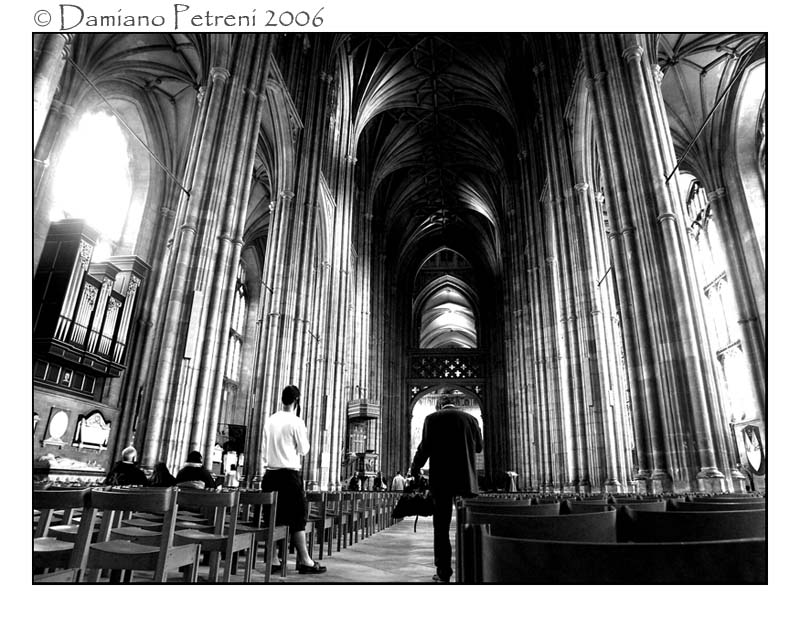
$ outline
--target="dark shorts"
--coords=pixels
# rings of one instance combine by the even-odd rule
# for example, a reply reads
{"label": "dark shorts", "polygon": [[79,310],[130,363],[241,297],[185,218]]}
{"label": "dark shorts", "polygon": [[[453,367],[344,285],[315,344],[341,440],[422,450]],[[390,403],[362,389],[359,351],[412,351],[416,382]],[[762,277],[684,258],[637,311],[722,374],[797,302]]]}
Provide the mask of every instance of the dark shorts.
{"label": "dark shorts", "polygon": [[267,470],[263,477],[261,487],[264,492],[278,491],[278,501],[276,515],[276,525],[288,525],[292,534],[305,529],[306,521],[307,501],[299,471],[288,469],[279,469],[277,470]]}

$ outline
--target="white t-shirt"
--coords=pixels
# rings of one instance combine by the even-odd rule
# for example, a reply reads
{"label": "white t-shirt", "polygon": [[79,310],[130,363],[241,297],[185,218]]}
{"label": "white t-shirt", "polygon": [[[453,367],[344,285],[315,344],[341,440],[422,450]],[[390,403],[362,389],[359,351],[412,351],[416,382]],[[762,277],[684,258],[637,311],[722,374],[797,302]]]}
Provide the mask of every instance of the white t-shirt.
{"label": "white t-shirt", "polygon": [[265,422],[263,435],[265,444],[262,465],[262,469],[289,469],[300,470],[301,466],[300,457],[308,453],[310,446],[307,430],[304,422],[291,411],[280,410],[269,417]]}

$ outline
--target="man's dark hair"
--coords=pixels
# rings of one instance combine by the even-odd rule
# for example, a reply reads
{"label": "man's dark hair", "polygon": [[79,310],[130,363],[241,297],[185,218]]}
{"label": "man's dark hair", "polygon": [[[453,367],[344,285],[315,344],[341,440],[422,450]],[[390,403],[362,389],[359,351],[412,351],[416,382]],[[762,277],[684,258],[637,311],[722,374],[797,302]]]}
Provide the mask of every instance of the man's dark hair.
{"label": "man's dark hair", "polygon": [[289,385],[284,388],[282,394],[282,403],[288,406],[295,402],[299,401],[300,396],[300,392],[298,387],[294,385]]}

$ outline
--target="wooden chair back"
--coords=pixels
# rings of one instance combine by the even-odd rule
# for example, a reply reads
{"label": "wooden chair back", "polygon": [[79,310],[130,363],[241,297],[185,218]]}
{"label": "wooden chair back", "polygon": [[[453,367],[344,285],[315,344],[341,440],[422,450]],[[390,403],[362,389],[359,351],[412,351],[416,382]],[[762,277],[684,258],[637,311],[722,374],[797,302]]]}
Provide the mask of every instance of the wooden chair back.
{"label": "wooden chair back", "polygon": [[667,506],[667,502],[663,500],[661,501],[635,501],[613,504],[618,509],[627,508],[631,510],[638,511],[661,512],[666,512]]}
{"label": "wooden chair back", "polygon": [[568,542],[503,537],[484,534],[482,538],[482,581],[491,583],[566,584],[766,584],[766,544],[764,539],[747,539],[704,542],[658,543],[602,543]]}
{"label": "wooden chair back", "polygon": [[592,502],[588,501],[581,501],[565,500],[561,502],[560,514],[579,514],[601,512],[606,512],[614,508],[611,506],[604,501],[596,501]]}
{"label": "wooden chair back", "polygon": [[482,537],[486,534],[517,538],[530,538],[546,540],[597,542],[615,542],[617,537],[616,528],[617,511],[613,511],[568,515],[519,515],[515,510],[501,513],[493,512],[477,512],[468,507],[464,512],[462,523],[457,530],[461,537],[460,550],[457,555],[461,568],[459,582],[471,583],[480,582],[482,557],[481,553]]}
{"label": "wooden chair back", "polygon": [[501,507],[510,507],[531,506],[531,498],[529,497],[519,499],[515,499],[491,497],[477,497],[475,498],[466,498],[461,500],[462,503],[467,506],[472,505],[489,504]]}
{"label": "wooden chair back", "polygon": [[33,509],[38,512],[34,533],[34,537],[46,537],[52,524],[57,523],[61,525],[71,525],[75,513],[82,510],[89,489],[47,489],[45,490],[34,490],[33,497]]}
{"label": "wooden chair back", "polygon": [[[117,489],[108,487],[92,489],[87,496],[88,501],[82,513],[77,542],[71,566],[78,569],[78,581],[83,580],[89,570],[95,570],[91,578],[96,581],[98,568],[126,570],[152,569],[156,581],[165,581],[167,570],[172,567],[191,566],[190,579],[196,579],[197,562],[199,550],[196,546],[177,548],[173,545],[177,510],[178,488]],[[134,543],[120,540],[108,541],[114,526],[119,524],[120,516],[130,512],[145,512],[163,514],[163,523],[157,553],[147,553],[147,549],[142,549],[136,554],[127,548]],[[104,513],[96,541],[92,543],[92,533],[98,513]],[[149,560],[137,559],[142,556],[156,558]]]}
{"label": "wooden chair back", "polygon": [[[239,489],[240,517],[240,527],[246,529],[254,534],[254,549],[259,541],[264,541],[265,582],[271,582],[271,565],[276,543],[280,545],[282,568],[282,576],[287,576],[288,558],[289,530],[287,525],[277,526],[276,519],[278,496],[277,491],[267,492],[259,490],[249,490]],[[257,551],[253,550],[253,559]]]}
{"label": "wooden chair back", "polygon": [[669,511],[660,512],[638,511],[623,505],[619,512],[619,542],[684,542],[707,541],[749,538],[766,538],[766,510],[704,511]]}
{"label": "wooden chair back", "polygon": [[52,527],[61,528],[72,527],[74,513],[82,511],[89,489],[48,489],[46,490],[34,490],[33,499],[33,507],[38,516],[34,515],[33,551],[32,562],[34,581],[39,582],[59,580],[73,581],[78,572],[69,568],[75,548],[74,541],[66,541],[54,536],[51,532]]}
{"label": "wooden chair back", "polygon": [[684,511],[692,512],[697,511],[722,511],[741,510],[764,509],[766,503],[762,500],[745,500],[729,501],[689,502],[670,499],[666,508],[669,510]]}

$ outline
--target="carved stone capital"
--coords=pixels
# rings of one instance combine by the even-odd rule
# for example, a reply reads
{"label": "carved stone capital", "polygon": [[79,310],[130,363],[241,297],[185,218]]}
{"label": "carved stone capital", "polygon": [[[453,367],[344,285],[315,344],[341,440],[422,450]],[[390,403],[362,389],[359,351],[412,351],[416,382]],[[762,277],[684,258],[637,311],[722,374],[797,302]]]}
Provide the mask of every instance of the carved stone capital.
{"label": "carved stone capital", "polygon": [[589,184],[584,182],[582,183],[578,183],[573,186],[574,190],[579,193],[587,193],[589,188]]}
{"label": "carved stone capital", "polygon": [[534,76],[538,77],[544,73],[545,69],[546,68],[544,63],[542,62],[537,63],[532,69]]}
{"label": "carved stone capital", "polygon": [[294,192],[293,192],[289,190],[283,190],[279,192],[279,196],[283,199],[289,201],[291,201],[295,196]]}
{"label": "carved stone capital", "polygon": [[354,156],[352,155],[348,155],[344,158],[348,163],[352,165],[356,164],[358,159]]}
{"label": "carved stone capital", "polygon": [[715,190],[711,191],[707,191],[707,195],[709,202],[711,202],[724,199],[726,192],[725,188],[720,187]]}
{"label": "carved stone capital", "polygon": [[651,68],[655,82],[660,86],[664,78],[664,74],[662,68],[657,64],[651,64]]}
{"label": "carved stone capital", "polygon": [[75,115],[75,108],[68,104],[66,104],[61,101],[57,99],[53,99],[51,104],[51,108],[58,113],[63,116],[69,119],[73,119]]}
{"label": "carved stone capital", "polygon": [[645,51],[640,45],[636,44],[626,48],[622,53],[623,58],[629,62],[640,59]]}
{"label": "carved stone capital", "polygon": [[323,71],[321,72],[320,73],[320,79],[325,82],[329,84],[333,81],[333,75],[327,73]]}
{"label": "carved stone capital", "polygon": [[224,82],[228,80],[230,76],[230,72],[226,69],[222,67],[212,67],[210,70],[210,76],[211,80],[220,80]]}
{"label": "carved stone capital", "polygon": [[519,160],[525,160],[528,156],[528,151],[525,149],[521,149],[518,154],[517,156]]}

